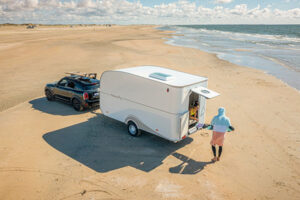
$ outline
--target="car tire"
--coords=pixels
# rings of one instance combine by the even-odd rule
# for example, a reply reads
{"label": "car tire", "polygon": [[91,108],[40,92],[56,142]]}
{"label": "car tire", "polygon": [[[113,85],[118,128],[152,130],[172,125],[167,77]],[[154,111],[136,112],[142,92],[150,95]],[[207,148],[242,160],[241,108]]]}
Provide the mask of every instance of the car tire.
{"label": "car tire", "polygon": [[130,121],[129,121],[127,125],[128,133],[132,136],[136,137],[141,135],[141,131],[134,122]]}
{"label": "car tire", "polygon": [[52,101],[55,100],[54,96],[50,90],[45,90],[45,95],[48,101]]}
{"label": "car tire", "polygon": [[82,111],[83,109],[83,107],[81,103],[78,99],[74,98],[72,101],[72,105],[75,110],[78,111]]}

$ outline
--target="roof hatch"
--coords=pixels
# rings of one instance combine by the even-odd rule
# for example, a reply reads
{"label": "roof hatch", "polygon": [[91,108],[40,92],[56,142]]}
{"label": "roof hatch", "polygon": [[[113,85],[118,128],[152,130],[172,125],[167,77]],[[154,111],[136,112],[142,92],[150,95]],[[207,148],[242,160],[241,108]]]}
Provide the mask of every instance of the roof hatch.
{"label": "roof hatch", "polygon": [[151,73],[149,76],[149,77],[157,79],[164,81],[172,80],[173,78],[171,75],[163,73],[157,72],[153,72],[155,73]]}

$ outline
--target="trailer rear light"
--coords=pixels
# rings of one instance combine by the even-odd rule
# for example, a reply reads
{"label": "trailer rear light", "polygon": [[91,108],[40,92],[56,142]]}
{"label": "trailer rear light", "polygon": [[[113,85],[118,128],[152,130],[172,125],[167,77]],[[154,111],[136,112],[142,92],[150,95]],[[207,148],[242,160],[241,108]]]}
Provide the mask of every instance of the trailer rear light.
{"label": "trailer rear light", "polygon": [[86,100],[90,97],[89,96],[87,92],[86,91],[83,95],[83,99]]}
{"label": "trailer rear light", "polygon": [[186,138],[186,136],[185,134],[182,138],[182,140]]}

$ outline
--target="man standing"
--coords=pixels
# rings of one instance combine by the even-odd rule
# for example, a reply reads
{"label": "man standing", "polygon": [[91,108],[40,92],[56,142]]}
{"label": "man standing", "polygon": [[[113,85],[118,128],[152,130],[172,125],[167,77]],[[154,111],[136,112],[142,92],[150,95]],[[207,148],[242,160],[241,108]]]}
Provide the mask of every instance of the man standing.
{"label": "man standing", "polygon": [[[231,128],[230,120],[229,118],[225,116],[225,108],[222,108],[222,107],[218,109],[218,115],[215,116],[212,120],[211,124],[213,127],[213,132],[212,139],[210,143],[212,145],[212,149],[214,157],[212,160],[213,161],[219,161],[222,153],[225,133],[229,127],[230,128],[233,130],[235,129],[232,126]],[[218,145],[219,146],[218,157],[216,155],[216,145]]]}

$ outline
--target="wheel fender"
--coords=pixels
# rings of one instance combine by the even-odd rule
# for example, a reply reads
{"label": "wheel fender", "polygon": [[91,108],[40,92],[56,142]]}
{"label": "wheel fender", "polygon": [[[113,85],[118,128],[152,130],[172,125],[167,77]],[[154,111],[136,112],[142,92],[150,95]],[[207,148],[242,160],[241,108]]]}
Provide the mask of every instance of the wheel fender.
{"label": "wheel fender", "polygon": [[48,91],[53,95],[53,92],[51,88],[45,88],[44,92],[45,90],[45,92]]}
{"label": "wheel fender", "polygon": [[131,117],[127,117],[125,121],[125,124],[128,125],[128,124],[131,120],[134,124],[135,122],[135,124],[139,130],[140,128],[139,123],[136,121],[138,120],[136,120]]}

